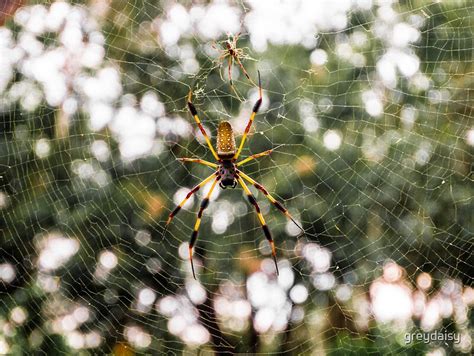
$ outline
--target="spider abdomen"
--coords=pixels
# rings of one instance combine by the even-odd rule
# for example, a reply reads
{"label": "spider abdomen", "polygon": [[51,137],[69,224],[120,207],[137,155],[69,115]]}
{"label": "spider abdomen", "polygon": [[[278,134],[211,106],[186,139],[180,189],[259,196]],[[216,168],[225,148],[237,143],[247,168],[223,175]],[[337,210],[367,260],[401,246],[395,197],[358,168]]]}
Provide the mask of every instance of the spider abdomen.
{"label": "spider abdomen", "polygon": [[217,153],[220,159],[228,159],[232,158],[235,154],[236,150],[235,139],[232,127],[228,121],[224,121],[219,124],[218,128],[217,137]]}

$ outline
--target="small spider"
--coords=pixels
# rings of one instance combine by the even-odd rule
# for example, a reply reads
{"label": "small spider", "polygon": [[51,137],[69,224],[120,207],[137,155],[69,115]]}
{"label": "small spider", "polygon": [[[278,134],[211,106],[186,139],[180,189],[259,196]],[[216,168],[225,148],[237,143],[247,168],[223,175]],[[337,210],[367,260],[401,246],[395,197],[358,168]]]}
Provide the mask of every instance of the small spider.
{"label": "small spider", "polygon": [[[224,41],[225,48],[221,49],[217,48],[215,44],[212,44],[212,47],[220,52],[220,55],[217,59],[217,61],[221,67],[225,60],[227,59],[228,63],[228,76],[230,85],[235,92],[233,84],[232,77],[232,65],[236,62],[239,66],[246,77],[254,86],[255,84],[250,77],[248,73],[242,64],[241,59],[248,59],[249,57],[245,52],[244,48],[237,48],[237,42],[241,33],[238,33],[236,36],[229,35],[227,40]],[[220,71],[221,78],[223,81],[222,75],[222,71]]]}
{"label": "small spider", "polygon": [[188,199],[208,182],[212,182],[210,189],[202,201],[189,245],[189,257],[194,278],[196,279],[193,262],[193,248],[196,242],[203,212],[208,206],[210,197],[217,183],[223,190],[229,187],[235,188],[238,182],[241,185],[249,201],[254,207],[266,238],[270,243],[277,274],[279,273],[276,258],[276,253],[274,243],[269,229],[260,210],[258,203],[245,182],[246,181],[264,194],[274,206],[282,212],[304,232],[303,228],[298,224],[283,205],[279,202],[260,184],[240,170],[239,167],[250,161],[263,156],[269,155],[272,151],[272,149],[252,155],[238,162],[236,162],[242,150],[253,121],[262,103],[262,91],[260,77],[260,73],[258,73],[259,89],[259,97],[254,106],[240,143],[236,151],[235,139],[231,125],[228,121],[223,121],[218,125],[217,140],[217,153],[214,149],[207,134],[202,125],[195,107],[191,102],[192,94],[191,90],[188,96],[188,107],[200,130],[203,135],[210,150],[218,163],[213,163],[197,158],[178,158],[183,162],[192,162],[202,164],[215,169],[215,172],[195,186],[169,215],[163,235],[165,233],[172,219],[181,209]]}

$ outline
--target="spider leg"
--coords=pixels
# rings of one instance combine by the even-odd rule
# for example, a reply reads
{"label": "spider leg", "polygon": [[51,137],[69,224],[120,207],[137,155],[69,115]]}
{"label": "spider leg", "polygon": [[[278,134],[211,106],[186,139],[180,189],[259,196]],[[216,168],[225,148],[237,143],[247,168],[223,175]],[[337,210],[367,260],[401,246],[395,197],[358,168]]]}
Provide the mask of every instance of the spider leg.
{"label": "spider leg", "polygon": [[200,208],[198,213],[197,218],[191,238],[189,245],[189,257],[191,265],[193,275],[194,279],[196,279],[194,267],[193,262],[193,248],[196,242],[201,221],[203,213],[209,204],[209,200],[212,193],[216,185],[219,180],[219,177],[216,177],[213,182],[205,198],[202,200]]}
{"label": "spider leg", "polygon": [[233,36],[232,42],[232,46],[234,50],[237,49],[237,43],[241,35],[241,32],[237,33],[237,34]]}
{"label": "spider leg", "polygon": [[271,245],[272,253],[276,269],[277,276],[279,273],[276,256],[276,252],[274,242],[269,229],[260,210],[260,208],[255,198],[250,190],[241,177],[238,177],[238,181],[244,190],[250,203],[254,206],[255,209],[266,238]]}
{"label": "spider leg", "polygon": [[225,82],[223,72],[223,63],[228,55],[227,53],[223,53],[217,60],[218,65],[219,67],[219,71],[220,79],[224,82]]}
{"label": "spider leg", "polygon": [[240,177],[241,177],[257,188],[257,189],[261,191],[274,206],[282,212],[304,233],[305,231],[301,226],[291,215],[285,207],[270,194],[268,192],[264,187],[264,186],[257,182],[253,179],[241,171],[237,170],[239,171],[237,171]]}
{"label": "spider leg", "polygon": [[236,164],[237,167],[243,165],[248,162],[255,159],[259,158],[263,156],[270,155],[273,151],[273,149],[271,149],[266,151],[252,155],[237,163]]}
{"label": "spider leg", "polygon": [[174,217],[181,209],[189,198],[195,193],[203,186],[211,180],[217,175],[217,171],[211,175],[195,186],[188,192],[186,196],[176,207],[169,215],[168,219],[166,223],[165,229],[163,232],[162,236],[164,236],[167,230],[168,226]]}
{"label": "spider leg", "polygon": [[244,133],[241,140],[238,150],[232,159],[236,160],[239,156],[243,148],[246,139],[250,130],[251,126],[256,114],[258,111],[261,105],[262,101],[262,90],[261,85],[260,72],[258,72],[259,86],[259,98],[256,102],[253,108],[252,113],[250,117]]}
{"label": "spider leg", "polygon": [[236,48],[237,42],[241,34],[241,32],[240,32],[236,34],[233,39],[234,48]]}
{"label": "spider leg", "polygon": [[234,63],[234,58],[233,56],[229,56],[229,60],[228,58],[229,64],[228,69],[229,83],[232,90],[235,94],[239,101],[243,102],[242,101],[241,97],[236,89],[233,84],[232,75],[232,71],[231,71],[233,63]]}
{"label": "spider leg", "polygon": [[202,125],[197,113],[197,111],[195,107],[191,101],[192,95],[192,91],[189,91],[187,102],[189,110],[194,118],[197,124],[207,143],[207,144],[213,155],[216,160],[219,161],[219,158],[213,147],[207,134]]}
{"label": "spider leg", "polygon": [[217,169],[218,167],[218,165],[214,163],[208,162],[208,161],[197,158],[178,158],[179,161],[184,162],[190,162],[197,163],[211,167]]}
{"label": "spider leg", "polygon": [[233,87],[232,74],[232,68],[233,60],[233,56],[229,56],[228,61],[228,75],[230,86]]}
{"label": "spider leg", "polygon": [[222,62],[230,55],[225,51],[227,50],[220,50],[223,52],[217,59],[217,61],[221,63],[222,65]]}
{"label": "spider leg", "polygon": [[252,85],[256,85],[250,77],[248,73],[241,62],[241,61],[238,56],[235,56],[235,59],[238,64],[246,77],[250,82]]}

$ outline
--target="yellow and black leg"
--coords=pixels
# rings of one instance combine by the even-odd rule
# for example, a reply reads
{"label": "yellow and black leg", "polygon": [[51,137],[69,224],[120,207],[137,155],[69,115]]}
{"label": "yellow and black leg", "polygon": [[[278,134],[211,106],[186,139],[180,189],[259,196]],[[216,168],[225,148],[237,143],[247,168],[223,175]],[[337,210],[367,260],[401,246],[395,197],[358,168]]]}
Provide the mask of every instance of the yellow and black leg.
{"label": "yellow and black leg", "polygon": [[238,177],[238,181],[244,190],[245,194],[246,194],[249,201],[254,207],[263,230],[266,238],[270,244],[275,265],[277,274],[278,275],[279,273],[276,256],[276,252],[274,242],[269,229],[260,210],[260,208],[255,198],[241,177]]}
{"label": "yellow and black leg", "polygon": [[196,163],[208,166],[212,168],[217,169],[218,167],[218,165],[214,163],[208,162],[208,161],[197,158],[178,158],[179,161],[184,162],[189,162]]}
{"label": "yellow and black leg", "polygon": [[176,207],[169,215],[165,228],[163,232],[163,237],[166,232],[168,227],[168,226],[174,217],[181,209],[191,196],[195,193],[203,186],[216,177],[217,173],[214,173],[208,177],[189,191],[186,196]]}
{"label": "yellow and black leg", "polygon": [[240,171],[238,171],[239,176],[243,178],[257,189],[263,193],[267,198],[275,207],[286,215],[304,234],[304,230],[299,223],[296,222],[296,221],[291,215],[285,207],[270,194],[269,193],[264,186],[257,182],[253,179],[244,173]]}
{"label": "yellow and black leg", "polygon": [[238,150],[232,159],[236,160],[239,156],[242,150],[247,137],[255,117],[262,103],[262,90],[261,85],[260,72],[258,72],[259,90],[259,98],[254,105],[252,112],[245,130],[240,143]]}
{"label": "yellow and black leg", "polygon": [[219,158],[213,147],[207,134],[203,126],[202,125],[197,113],[197,111],[195,107],[191,101],[192,97],[192,91],[190,91],[188,97],[187,101],[188,107],[200,130],[206,141],[206,142],[214,157],[218,162]]}
{"label": "yellow and black leg", "polygon": [[209,200],[212,193],[219,179],[217,176],[213,182],[206,196],[202,201],[194,228],[189,245],[189,257],[191,265],[193,275],[194,279],[196,279],[194,267],[193,262],[193,249],[197,239],[198,233],[200,226],[203,213],[209,204]]}
{"label": "yellow and black leg", "polygon": [[273,149],[272,149],[256,154],[250,156],[235,164],[238,166],[238,167],[252,160],[265,156],[270,155],[273,151]]}

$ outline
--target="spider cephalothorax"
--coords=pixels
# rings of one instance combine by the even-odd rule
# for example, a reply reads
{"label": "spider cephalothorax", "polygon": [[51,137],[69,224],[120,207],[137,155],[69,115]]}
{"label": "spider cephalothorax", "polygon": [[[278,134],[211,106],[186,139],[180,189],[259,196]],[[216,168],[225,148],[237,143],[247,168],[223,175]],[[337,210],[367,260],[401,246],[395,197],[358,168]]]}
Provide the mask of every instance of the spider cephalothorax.
{"label": "spider cephalothorax", "polygon": [[254,207],[266,238],[270,243],[277,273],[278,269],[276,258],[276,253],[274,243],[269,229],[261,212],[257,201],[245,182],[246,181],[264,194],[275,207],[281,211],[299,227],[303,231],[302,227],[295,221],[286,208],[271,195],[268,192],[262,185],[254,180],[239,169],[240,166],[254,159],[271,154],[272,150],[268,150],[257,154],[252,155],[238,162],[236,162],[242,150],[254,119],[262,103],[262,92],[259,73],[259,98],[255,104],[238,148],[236,149],[234,133],[229,122],[225,121],[221,122],[218,127],[217,140],[217,153],[211,143],[209,137],[204,129],[198,116],[196,108],[191,102],[192,92],[189,93],[188,100],[188,107],[206,141],[207,144],[217,163],[210,162],[197,158],[179,158],[184,162],[193,162],[202,164],[210,167],[215,170],[213,174],[206,178],[192,189],[174,210],[170,214],[167,221],[165,231],[172,219],[181,209],[188,199],[202,187],[208,183],[212,182],[210,188],[205,197],[202,201],[189,245],[189,254],[193,275],[195,279],[193,260],[193,248],[196,242],[203,213],[208,206],[210,197],[217,183],[223,189],[230,187],[235,188],[238,182],[241,185],[249,201]]}
{"label": "spider cephalothorax", "polygon": [[235,38],[235,46],[233,42],[234,42],[229,39],[226,40],[225,45],[229,55],[231,56],[235,56],[236,54],[234,50],[234,47],[236,47],[236,44],[238,36],[236,36]]}
{"label": "spider cephalothorax", "polygon": [[220,181],[219,185],[222,189],[226,189],[228,187],[235,188],[237,184],[237,169],[235,164],[230,160],[223,160],[219,165],[219,175]]}

